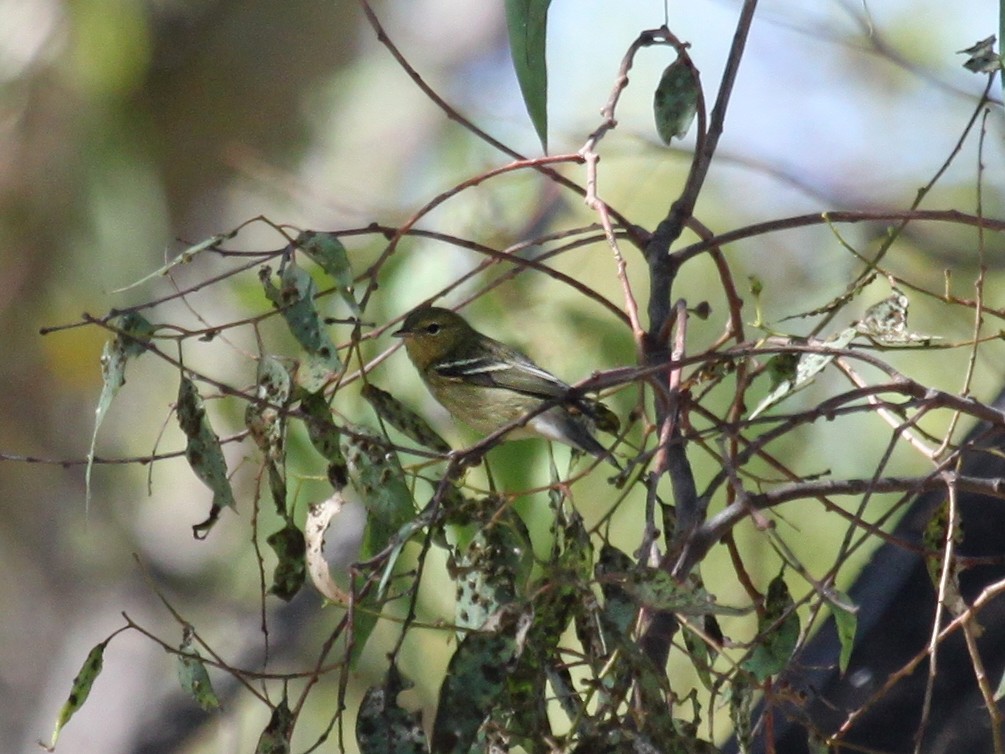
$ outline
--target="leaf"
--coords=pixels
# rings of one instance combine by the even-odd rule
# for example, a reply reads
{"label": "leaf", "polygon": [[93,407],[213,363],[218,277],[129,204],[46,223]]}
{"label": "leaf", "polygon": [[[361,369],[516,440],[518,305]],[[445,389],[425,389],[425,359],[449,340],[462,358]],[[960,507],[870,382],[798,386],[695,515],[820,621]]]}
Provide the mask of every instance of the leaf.
{"label": "leaf", "polygon": [[317,590],[326,598],[335,604],[346,605],[350,602],[350,595],[335,584],[324,551],[324,536],[334,518],[340,513],[346,501],[340,492],[335,492],[332,496],[322,502],[309,505],[304,531],[306,566],[312,582]]}
{"label": "leaf", "polygon": [[269,722],[260,736],[254,754],[289,754],[291,741],[295,719],[288,706],[288,702],[285,695],[280,703],[274,708]]}
{"label": "leaf", "polygon": [[546,39],[547,35],[547,14],[550,0],[506,0],[506,19],[512,57],[516,74],[529,116],[545,152],[548,148],[547,87]]}
{"label": "leaf", "polygon": [[429,425],[424,419],[399,401],[391,394],[371,384],[367,384],[362,388],[361,395],[372,407],[379,417],[419,444],[446,455],[451,452],[451,447]]}
{"label": "leaf", "polygon": [[845,606],[852,604],[850,598],[842,592],[834,590],[834,595],[836,599],[827,601],[831,608],[841,649],[838,663],[841,674],[845,673],[848,667],[854,644],[857,627],[857,611]]}
{"label": "leaf", "polygon": [[348,482],[348,468],[340,447],[340,432],[333,420],[331,410],[322,392],[304,393],[301,399],[301,409],[306,416],[304,420],[310,441],[317,451],[329,461],[328,478],[334,489],[341,490]]}
{"label": "leaf", "polygon": [[58,716],[50,742],[47,746],[40,743],[45,748],[50,751],[54,750],[61,731],[73,716],[84,704],[91,690],[93,683],[102,670],[103,666],[103,654],[110,638],[92,648],[88,654],[80,670],[73,681],[70,693]]}
{"label": "leaf", "polygon": [[362,427],[352,427],[352,435],[346,433],[342,438],[343,452],[347,460],[352,483],[361,496],[368,513],[367,533],[365,537],[361,557],[366,560],[381,551],[399,529],[412,520],[416,511],[411,492],[405,481],[403,470],[395,452],[388,448],[385,440]]}
{"label": "leaf", "polygon": [[183,640],[178,649],[183,653],[177,656],[178,663],[177,667],[179,680],[183,690],[191,696],[204,711],[212,711],[220,708],[220,702],[212,687],[211,681],[205,666],[199,657],[199,652],[192,644],[192,629],[187,629],[183,635]]}
{"label": "leaf", "polygon": [[259,361],[257,372],[256,397],[263,402],[250,401],[245,410],[245,424],[256,444],[264,455],[272,497],[280,516],[286,517],[285,443],[286,439],[286,416],[285,409],[289,402],[291,391],[291,378],[285,367],[275,357],[263,356]]}
{"label": "leaf", "polygon": [[326,274],[334,280],[338,292],[355,316],[359,317],[362,313],[355,298],[353,289],[354,277],[348,258],[347,250],[335,233],[306,230],[300,233],[294,243],[305,252],[308,257],[324,270]]}
{"label": "leaf", "polygon": [[631,571],[616,577],[618,584],[640,604],[653,610],[672,612],[693,616],[703,616],[707,614],[744,615],[749,610],[716,604],[714,597],[703,588],[691,583],[681,584],[669,574],[659,569],[648,567],[637,567]]}
{"label": "leaf", "polygon": [[269,589],[270,593],[288,602],[299,592],[305,580],[306,574],[305,554],[306,550],[305,536],[291,520],[287,520],[286,525],[269,536],[266,541],[277,555],[278,561],[273,574],[273,582]]}
{"label": "leaf", "polygon": [[653,110],[657,132],[664,144],[669,145],[674,138],[684,138],[696,115],[698,103],[698,91],[697,74],[690,62],[679,57],[664,70],[654,94]]}
{"label": "leaf", "polygon": [[185,455],[196,476],[214,492],[209,518],[193,527],[195,538],[203,538],[215,522],[221,509],[225,507],[235,508],[236,504],[227,475],[226,463],[219,440],[210,423],[202,400],[193,381],[183,374],[180,386],[176,409],[179,423],[187,439]]}
{"label": "leaf", "polygon": [[464,551],[455,558],[455,568],[452,574],[457,584],[455,623],[460,628],[480,629],[490,617],[504,606],[514,601],[526,575],[526,570],[533,557],[529,533],[519,517],[507,508],[508,514],[478,530]]}
{"label": "leaf", "polygon": [[105,343],[101,358],[103,386],[95,412],[95,421],[85,471],[85,511],[89,510],[91,494],[91,477],[94,461],[98,431],[113,400],[118,391],[125,383],[125,367],[129,358],[143,354],[147,345],[156,328],[141,315],[135,312],[131,312],[109,321],[110,325],[119,331],[114,338]]}
{"label": "leaf", "polygon": [[[816,353],[808,351],[799,351],[793,368],[792,359],[793,353],[784,353],[772,358],[770,369],[774,388],[761,402],[751,414],[749,418],[754,419],[768,408],[788,397],[795,392],[809,385],[815,376],[825,369],[834,359],[836,355],[829,353]],[[858,333],[855,327],[849,327],[819,344],[826,349],[841,349],[848,345]]]}
{"label": "leaf", "polygon": [[356,724],[356,735],[360,754],[426,754],[429,750],[419,713],[412,713],[400,707],[396,701],[399,693],[412,686],[400,674],[395,664],[391,664],[383,685],[370,687],[365,694],[359,708]]}
{"label": "leaf", "polygon": [[794,603],[781,573],[773,579],[769,586],[764,613],[759,617],[757,643],[748,658],[741,663],[742,667],[751,673],[761,682],[784,669],[797,645],[800,632],[800,622],[794,607]]}
{"label": "leaf", "polygon": [[519,638],[520,629],[512,627],[513,613],[503,617],[507,625],[497,633],[469,633],[459,644],[449,663],[440,691],[436,717],[433,728],[431,750],[440,754],[467,754],[483,722],[493,710],[507,683],[507,669],[517,656],[521,645]]}
{"label": "leaf", "polygon": [[204,251],[216,248],[219,244],[236,236],[238,231],[234,230],[228,233],[215,235],[187,248],[165,265],[137,281],[122,288],[113,290],[112,293],[120,293],[134,288],[154,278],[165,276],[175,267],[189,263],[199,254]]}
{"label": "leaf", "polygon": [[313,277],[291,260],[281,269],[279,288],[272,283],[270,267],[263,267],[259,274],[267,297],[281,313],[290,331],[307,353],[297,373],[297,383],[311,393],[321,389],[329,378],[342,367],[336,348],[324,329],[315,305],[317,290]]}

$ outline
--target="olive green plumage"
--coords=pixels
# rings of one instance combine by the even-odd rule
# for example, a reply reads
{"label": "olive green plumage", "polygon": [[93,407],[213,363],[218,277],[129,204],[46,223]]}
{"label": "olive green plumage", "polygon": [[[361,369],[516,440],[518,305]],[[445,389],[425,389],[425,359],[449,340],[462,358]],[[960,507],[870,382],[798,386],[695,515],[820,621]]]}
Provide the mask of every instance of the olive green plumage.
{"label": "olive green plumage", "polygon": [[538,435],[564,443],[600,458],[613,461],[610,452],[592,436],[597,424],[616,432],[617,418],[604,404],[576,395],[570,386],[534,363],[520,351],[476,331],[461,316],[447,309],[425,306],[411,312],[394,335],[403,338],[408,355],[435,399],[457,419],[480,432],[488,434],[524,417],[548,401],[557,402],[508,434],[513,439]]}

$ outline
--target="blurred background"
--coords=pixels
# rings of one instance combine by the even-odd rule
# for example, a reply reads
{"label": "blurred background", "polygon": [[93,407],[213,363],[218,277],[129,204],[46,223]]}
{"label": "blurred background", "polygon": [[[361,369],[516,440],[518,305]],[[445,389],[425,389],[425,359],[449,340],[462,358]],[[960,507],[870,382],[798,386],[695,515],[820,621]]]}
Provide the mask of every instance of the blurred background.
{"label": "blurred background", "polygon": [[[204,518],[210,495],[181,460],[144,466],[103,464],[94,470],[94,496],[85,510],[83,469],[101,385],[99,358],[105,334],[96,328],[71,328],[40,337],[39,328],[71,323],[171,292],[163,279],[117,294],[191,244],[258,215],[304,228],[333,229],[400,223],[442,190],[507,160],[445,118],[401,71],[350,0],[0,0],[0,325],[6,358],[0,364],[0,570],[0,740],[23,752],[47,737],[87,651],[130,618],[177,643],[181,633],[150,586],[154,584],[231,659],[262,663],[257,566],[247,546],[249,507],[224,518],[208,542],[193,542],[190,526]],[[828,209],[906,208],[949,156],[976,104],[986,78],[965,71],[958,51],[998,30],[997,7],[987,0],[765,1],[760,4],[720,149],[696,215],[717,233],[768,219]],[[148,638],[132,631],[114,639],[90,700],[63,733],[58,750],[70,752],[248,752],[269,717],[261,704],[242,709],[223,684],[224,713],[210,719],[179,694],[172,659]],[[512,74],[501,3],[419,0],[374,4],[390,36],[427,83],[473,121],[526,155],[540,153]],[[639,31],[663,24],[663,4],[650,0],[557,2],[550,11],[550,152],[575,152],[598,123],[623,53]],[[618,113],[619,128],[601,143],[601,195],[639,225],[653,228],[682,187],[690,152],[660,145],[651,120],[652,91],[673,53],[656,47],[639,54]],[[634,358],[630,336],[601,311],[550,281],[522,276],[475,308],[488,331],[537,353],[547,344],[534,326],[547,316],[550,337],[573,343],[586,323],[602,336],[548,363],[569,379]],[[727,248],[739,282],[755,271],[765,284],[765,316],[770,321],[823,304],[842,290],[857,266],[830,229],[776,233]],[[556,197],[550,184],[519,174],[462,194],[424,220],[424,226],[505,246],[526,236],[539,220],[559,226],[593,222],[576,197]],[[180,448],[169,411],[178,377],[161,363],[135,362],[97,440],[99,456],[125,459]],[[900,241],[888,265],[921,287],[971,298],[978,261],[976,230],[915,224]],[[414,242],[389,273],[368,317],[397,317],[481,260],[442,245]],[[670,3],[670,28],[688,42],[711,103],[732,35],[738,2]],[[307,593],[290,605],[271,605],[274,671],[308,666],[334,619]],[[818,454],[820,468],[868,473],[887,436],[833,434],[796,451]],[[977,135],[968,140],[924,208],[976,211]],[[982,203],[987,216],[1003,217],[1003,115],[996,105],[986,123]],[[912,300],[912,329],[958,342],[972,333],[972,318],[962,309],[950,315],[922,297]],[[560,265],[620,303],[613,262],[602,244]],[[198,301],[200,316],[266,309],[252,280]],[[676,294],[722,308],[709,267],[701,261],[684,270]],[[438,417],[399,354],[379,373],[384,385],[406,382],[401,395]],[[904,354],[902,367],[944,389],[960,390],[962,370],[933,369],[922,356]],[[994,395],[1002,378],[1000,350],[981,353],[973,392],[983,399]],[[1002,239],[986,237],[989,306],[1002,308]],[[237,385],[248,383],[248,363],[214,363],[210,350],[191,358]],[[283,245],[275,232],[258,225],[241,234],[233,249],[270,249]],[[842,239],[861,249],[874,248],[884,226],[841,227]],[[202,259],[180,279],[191,282],[224,267]],[[721,316],[692,333],[698,344],[721,331]],[[360,270],[381,248],[372,239],[357,249]],[[795,513],[790,523],[807,550],[817,546]],[[847,318],[889,293],[880,284]],[[431,705],[429,688],[418,690],[412,706]],[[236,353],[254,352],[253,341],[234,345]],[[643,269],[632,270],[644,301]]]}

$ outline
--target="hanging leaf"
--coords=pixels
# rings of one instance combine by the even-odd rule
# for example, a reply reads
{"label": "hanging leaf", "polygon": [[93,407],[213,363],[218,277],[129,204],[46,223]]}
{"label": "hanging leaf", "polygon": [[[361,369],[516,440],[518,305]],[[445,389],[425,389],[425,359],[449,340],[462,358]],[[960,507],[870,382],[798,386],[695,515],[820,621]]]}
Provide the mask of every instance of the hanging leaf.
{"label": "hanging leaf", "polygon": [[278,561],[274,571],[272,584],[268,591],[288,603],[299,592],[305,580],[306,574],[305,555],[306,551],[305,536],[290,519],[284,527],[270,535],[266,541],[276,554]]}
{"label": "hanging leaf", "polygon": [[224,507],[236,508],[236,505],[227,475],[226,463],[219,440],[210,423],[203,402],[194,383],[183,373],[179,390],[176,410],[180,426],[187,438],[185,456],[197,477],[213,491],[213,499],[209,517],[192,528],[196,538],[204,538],[217,519],[220,511]]}
{"label": "hanging leaf", "polygon": [[828,603],[831,608],[839,641],[841,647],[838,666],[841,673],[845,673],[848,667],[854,644],[857,627],[857,610],[847,607],[853,604],[848,596],[834,589],[834,599],[829,599]]}
{"label": "hanging leaf", "polygon": [[529,533],[519,516],[508,509],[505,514],[477,531],[465,550],[455,557],[453,574],[457,587],[455,614],[455,624],[461,628],[480,629],[493,614],[516,599],[518,588],[523,588],[528,569],[533,558]]}
{"label": "hanging leaf", "polygon": [[697,112],[698,100],[697,73],[689,62],[679,57],[666,68],[655,91],[653,107],[657,132],[664,144],[669,145],[674,138],[683,138],[689,130]]}
{"label": "hanging leaf", "polygon": [[112,402],[118,391],[125,383],[125,369],[128,359],[140,355],[145,352],[147,344],[155,331],[155,327],[141,315],[133,311],[113,319],[108,323],[119,331],[114,338],[105,343],[100,361],[102,370],[103,387],[95,412],[95,422],[85,468],[85,512],[89,510],[91,494],[91,477],[94,461],[98,431]]}
{"label": "hanging leaf", "polygon": [[361,557],[366,559],[376,554],[385,547],[398,530],[412,520],[415,514],[414,501],[396,453],[388,448],[385,440],[362,427],[351,427],[352,435],[347,433],[342,437],[343,453],[347,460],[351,479],[355,488],[360,494],[368,513],[367,532],[365,536]]}
{"label": "hanging leaf", "polygon": [[529,116],[545,152],[548,147],[547,91],[548,87],[546,54],[547,14],[550,0],[506,0],[506,18],[512,58],[517,77]]}
{"label": "hanging leaf", "polygon": [[429,425],[424,419],[399,401],[391,394],[370,383],[362,388],[361,395],[382,419],[419,444],[443,454],[449,454],[452,448]]}
{"label": "hanging leaf", "polygon": [[178,663],[177,667],[179,680],[183,690],[191,696],[204,711],[212,711],[220,708],[220,702],[212,687],[211,681],[205,666],[201,660],[198,651],[192,644],[192,630],[188,627],[183,634],[183,640],[178,649],[184,654],[177,655]]}
{"label": "hanging leaf", "polygon": [[328,562],[324,553],[325,535],[332,520],[340,513],[345,502],[341,492],[336,492],[329,498],[321,502],[310,505],[304,531],[306,566],[312,582],[317,590],[326,598],[335,604],[348,605],[350,598],[349,594],[336,585],[332,578]]}
{"label": "hanging leaf", "polygon": [[395,664],[391,664],[383,685],[370,687],[364,696],[357,715],[356,734],[360,754],[427,754],[429,750],[422,724],[420,714],[409,712],[398,705],[397,698],[399,693],[413,685],[401,676]]}
{"label": "hanging leaf", "polygon": [[95,680],[102,670],[103,666],[103,654],[110,638],[92,648],[72,684],[71,691],[58,716],[50,742],[47,746],[41,742],[42,746],[50,751],[54,750],[61,731],[73,716],[84,704]]}
{"label": "hanging leaf", "polygon": [[305,252],[308,257],[325,271],[334,281],[338,292],[355,316],[359,317],[362,313],[354,296],[354,277],[348,258],[347,250],[336,234],[332,233],[307,230],[300,233],[294,243]]}
{"label": "hanging leaf", "polygon": [[288,702],[285,695],[280,703],[274,708],[269,722],[260,736],[254,754],[289,754],[291,747],[291,741],[295,719],[288,706]]}
{"label": "hanging leaf", "polygon": [[263,453],[271,492],[278,514],[286,517],[286,488],[285,469],[286,409],[291,393],[291,380],[288,371],[278,360],[270,356],[263,356],[259,361],[257,373],[256,396],[261,402],[253,401],[248,404],[245,411],[245,424],[256,444]]}
{"label": "hanging leaf", "polygon": [[518,655],[522,645],[520,637],[521,629],[525,631],[527,616],[520,616],[513,612],[503,616],[504,627],[496,633],[469,633],[459,644],[449,663],[439,696],[437,713],[433,728],[431,750],[441,754],[468,754],[482,724],[497,703],[507,684],[507,668]]}
{"label": "hanging leaf", "polygon": [[778,673],[785,668],[797,645],[800,632],[800,623],[793,601],[783,577],[780,573],[770,583],[763,613],[759,618],[757,642],[749,657],[741,663],[742,667],[754,675],[761,682]]}
{"label": "hanging leaf", "polygon": [[291,260],[281,270],[279,288],[272,283],[270,268],[264,266],[259,273],[267,297],[281,313],[290,331],[306,352],[297,373],[297,383],[309,392],[317,392],[342,366],[337,350],[324,328],[315,306],[317,290],[313,277]]}
{"label": "hanging leaf", "polygon": [[334,489],[341,490],[348,482],[348,468],[340,447],[340,432],[333,420],[331,410],[322,392],[304,393],[301,399],[301,409],[306,416],[304,420],[310,441],[317,451],[329,461],[328,478]]}

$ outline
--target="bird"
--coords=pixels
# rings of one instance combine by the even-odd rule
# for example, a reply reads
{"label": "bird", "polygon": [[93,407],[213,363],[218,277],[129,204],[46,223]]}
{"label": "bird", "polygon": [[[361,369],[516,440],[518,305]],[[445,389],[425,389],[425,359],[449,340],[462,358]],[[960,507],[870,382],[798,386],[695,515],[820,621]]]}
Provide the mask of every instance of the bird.
{"label": "bird", "polygon": [[548,404],[554,403],[507,432],[508,440],[537,436],[560,442],[620,467],[610,451],[593,436],[597,427],[614,433],[618,428],[618,417],[601,402],[581,396],[569,385],[536,364],[522,352],[477,331],[463,317],[448,309],[424,305],[407,314],[400,329],[391,334],[402,339],[408,356],[432,395],[454,418],[484,434],[490,434]]}

